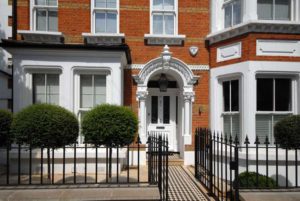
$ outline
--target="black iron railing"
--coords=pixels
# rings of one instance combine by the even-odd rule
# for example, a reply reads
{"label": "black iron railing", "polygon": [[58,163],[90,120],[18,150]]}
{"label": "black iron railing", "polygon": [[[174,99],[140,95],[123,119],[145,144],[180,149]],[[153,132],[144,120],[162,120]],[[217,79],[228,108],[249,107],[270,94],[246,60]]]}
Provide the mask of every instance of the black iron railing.
{"label": "black iron railing", "polygon": [[231,200],[239,200],[239,191],[242,189],[280,189],[299,188],[299,183],[300,179],[298,174],[299,166],[298,150],[289,150],[279,148],[278,144],[271,145],[267,136],[264,142],[259,142],[258,137],[252,145],[247,136],[242,144],[238,139],[239,138],[212,132],[208,129],[197,128],[195,135],[195,176],[208,190],[211,196],[213,196],[218,200],[228,199]]}
{"label": "black iron railing", "polygon": [[149,143],[148,152],[148,170],[149,170],[148,174],[149,183],[152,184],[156,184],[158,185],[162,201],[167,201],[168,199],[168,158],[169,154],[168,147],[168,142],[167,137],[159,133],[149,133],[148,136],[148,145]]}
{"label": "black iron railing", "polygon": [[[88,144],[80,145],[76,144],[58,149],[44,148],[33,148],[30,146],[23,146],[19,145],[13,146],[8,146],[5,148],[0,148],[0,185],[36,185],[51,184],[56,185],[69,184],[123,184],[148,183],[147,178],[140,181],[140,160],[141,148],[139,139],[135,143],[123,147],[115,146],[117,147],[101,146],[97,147]],[[145,147],[142,148],[145,154]]]}

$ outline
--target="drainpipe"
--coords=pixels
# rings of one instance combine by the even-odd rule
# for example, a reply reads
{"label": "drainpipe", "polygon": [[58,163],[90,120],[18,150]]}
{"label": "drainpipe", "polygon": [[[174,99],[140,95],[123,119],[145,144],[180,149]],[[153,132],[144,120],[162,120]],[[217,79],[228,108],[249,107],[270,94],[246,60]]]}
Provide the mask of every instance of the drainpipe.
{"label": "drainpipe", "polygon": [[[13,40],[17,40],[17,26],[18,28],[17,23],[17,0],[13,0],[12,5],[12,12],[13,20],[12,27],[13,25],[12,30],[12,38]],[[11,93],[12,107],[11,109],[13,113],[14,111],[14,66],[12,63],[12,86]],[[13,63],[13,60],[12,61]]]}
{"label": "drainpipe", "polygon": [[17,0],[13,0],[12,5],[12,14],[13,18],[12,29],[12,38],[13,40],[17,40]]}

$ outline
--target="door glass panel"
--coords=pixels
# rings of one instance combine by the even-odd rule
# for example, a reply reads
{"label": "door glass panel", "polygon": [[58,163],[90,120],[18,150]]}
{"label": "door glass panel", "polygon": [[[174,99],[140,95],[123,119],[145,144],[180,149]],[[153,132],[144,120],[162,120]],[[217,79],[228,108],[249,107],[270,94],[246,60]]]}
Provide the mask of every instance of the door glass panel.
{"label": "door glass panel", "polygon": [[169,124],[170,122],[170,97],[168,96],[164,96],[163,99],[163,123],[165,124]]}
{"label": "door glass panel", "polygon": [[158,122],[158,96],[152,96],[151,99],[151,123],[153,124],[157,124]]}

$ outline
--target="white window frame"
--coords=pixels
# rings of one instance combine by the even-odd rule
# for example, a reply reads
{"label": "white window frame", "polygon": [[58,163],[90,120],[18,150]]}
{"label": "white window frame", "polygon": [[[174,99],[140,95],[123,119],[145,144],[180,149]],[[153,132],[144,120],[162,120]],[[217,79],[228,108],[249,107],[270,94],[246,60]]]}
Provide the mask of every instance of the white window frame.
{"label": "white window frame", "polygon": [[[272,9],[272,15],[273,13],[272,19],[259,19],[258,17],[258,13],[257,11],[257,16],[258,20],[265,20],[269,21],[267,20],[274,21],[285,21],[290,22],[288,21],[293,21],[298,18],[296,16],[298,12],[299,14],[299,9],[300,9],[299,4],[297,9],[297,6],[296,1],[298,0],[289,0],[290,2],[290,19],[288,20],[279,20],[275,19],[275,0],[273,0]],[[300,20],[299,18],[298,20]],[[257,5],[258,7],[258,4]]]}
{"label": "white window frame", "polygon": [[[95,0],[91,0],[91,32],[94,34],[101,34],[105,35],[110,34],[119,34],[120,32],[120,4],[119,0],[116,0],[116,8],[96,8],[95,5]],[[117,15],[117,29],[116,33],[109,33],[105,32],[101,33],[101,32],[96,33],[96,24],[95,16],[96,12],[103,12],[107,13],[108,12],[115,12]]]}
{"label": "white window frame", "polygon": [[[82,113],[90,110],[93,108],[81,108],[81,104],[80,83],[80,76],[83,75],[106,75],[106,103],[110,103],[111,101],[111,84],[112,86],[111,77],[111,71],[105,68],[99,69],[90,69],[86,70],[87,67],[76,67],[74,74],[74,112],[76,115],[78,119],[80,127],[81,127],[81,123]],[[79,132],[78,140],[78,144],[83,144],[84,140],[83,136]]]}
{"label": "white window frame", "polygon": [[[174,10],[155,10],[153,6],[153,0],[150,0],[150,34],[153,35],[173,36],[179,35],[178,34],[178,0],[174,0]],[[170,13],[174,14],[174,34],[164,34],[166,33],[160,34],[154,34],[153,31],[153,15],[156,14],[170,14]],[[165,27],[163,31],[164,33],[165,31]],[[164,22],[163,25],[164,27]]]}
{"label": "white window frame", "polygon": [[[223,20],[224,28],[229,28],[242,23],[243,21],[243,0],[224,0],[223,7]],[[233,15],[234,11],[233,10],[233,4],[234,4],[239,1],[240,1],[241,7],[241,16],[240,23],[234,24],[233,23],[233,18],[234,20]],[[231,6],[231,25],[229,27],[225,27],[225,7],[228,7],[226,6]]]}
{"label": "white window frame", "polygon": [[[242,111],[241,113],[242,105],[242,98],[241,100],[242,94],[241,92],[242,88],[241,77],[232,77],[228,78],[219,80],[221,86],[222,98],[222,108],[221,112],[222,126],[222,131],[224,132],[224,116],[230,115],[231,117],[231,131],[230,133],[223,133],[223,136],[231,134],[232,135],[232,139],[233,141],[237,133],[232,133],[232,116],[237,115],[239,115],[239,133],[238,137],[239,143],[243,143],[240,141],[243,139],[242,126],[242,120],[241,122],[242,116]],[[224,98],[223,83],[226,82],[234,81],[237,80],[238,82],[239,89],[238,93],[239,97],[238,104],[239,102],[239,110],[237,111],[232,111],[226,112],[224,106]],[[229,100],[230,107],[230,111],[231,109],[231,83],[230,86],[230,96],[229,94],[230,102]],[[228,140],[230,139],[228,138],[227,138]]]}
{"label": "white window frame", "polygon": [[[30,0],[30,12],[31,10],[30,15],[31,16],[30,19],[31,29],[32,31],[45,32],[58,32],[56,31],[49,31],[48,28],[48,24],[46,25],[47,27],[47,31],[41,31],[37,30],[36,17],[36,10],[39,9],[43,9],[47,10],[52,9],[56,9],[58,13],[58,11],[59,1],[57,0],[57,5],[55,6],[43,6],[35,5],[35,0]],[[48,15],[48,12],[47,13]]]}
{"label": "white window frame", "polygon": [[[275,140],[274,135],[274,116],[277,115],[291,115],[296,114],[295,108],[296,110],[297,94],[297,79],[295,75],[286,75],[266,74],[257,74],[255,80],[255,92],[256,90],[255,97],[255,112],[256,110],[255,117],[255,131],[256,129],[257,116],[260,115],[270,115],[272,120],[271,125],[272,123],[272,133],[269,133],[268,136],[270,144],[274,144]],[[273,111],[261,111],[257,110],[257,79],[273,79]],[[275,111],[275,95],[276,97],[275,90],[276,86],[275,85],[275,79],[281,79],[279,78],[290,79],[291,81],[291,110],[289,111]],[[264,140],[263,142],[260,142],[260,144],[264,144]],[[255,139],[257,135],[255,133]]]}
{"label": "white window frame", "polygon": [[58,73],[50,72],[52,73],[42,72],[36,72],[38,73],[33,73],[31,74],[32,78],[32,104],[36,104],[38,103],[34,103],[34,95],[35,97],[34,90],[34,78],[33,80],[34,75],[40,74],[45,76],[45,86],[44,84],[45,88],[45,98],[46,102],[45,103],[49,104],[47,100],[47,95],[48,97],[47,90],[47,83],[48,83],[47,81],[48,75],[57,75],[58,77],[59,84],[58,87],[59,87],[58,94],[59,98],[58,99],[58,103],[57,105],[61,104],[60,103],[60,89],[61,85],[60,80],[60,74]]}

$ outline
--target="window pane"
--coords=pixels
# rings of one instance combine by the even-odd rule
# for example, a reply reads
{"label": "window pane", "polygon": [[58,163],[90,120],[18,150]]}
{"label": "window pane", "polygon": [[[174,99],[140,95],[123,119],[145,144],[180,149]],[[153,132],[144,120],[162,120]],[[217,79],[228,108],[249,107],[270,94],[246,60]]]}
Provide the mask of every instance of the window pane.
{"label": "window pane", "polygon": [[80,104],[82,108],[94,107],[93,106],[93,96],[92,79],[92,75],[81,75],[80,78],[80,88],[81,104]]}
{"label": "window pane", "polygon": [[95,13],[95,32],[98,33],[100,32],[101,33],[105,32],[105,13]]}
{"label": "window pane", "polygon": [[256,135],[258,138],[261,144],[265,142],[266,136],[270,137],[269,138],[273,135],[272,131],[273,131],[272,119],[272,115],[256,115]]}
{"label": "window pane", "polygon": [[233,5],[233,20],[232,25],[235,25],[241,23],[241,1],[236,1]]}
{"label": "window pane", "polygon": [[174,4],[174,0],[164,0],[164,10],[175,10],[174,7],[175,7]]}
{"label": "window pane", "polygon": [[116,0],[107,0],[107,8],[117,8],[117,4]]}
{"label": "window pane", "polygon": [[226,112],[230,111],[230,87],[229,89],[230,85],[230,83],[228,80],[227,82],[223,82],[223,101],[224,111]]}
{"label": "window pane", "polygon": [[45,81],[45,74],[33,74],[33,103],[44,103],[46,102],[45,97],[46,92]]}
{"label": "window pane", "polygon": [[231,116],[229,115],[224,115],[223,118],[223,127],[224,135],[226,135],[229,139],[229,137],[231,134]]}
{"label": "window pane", "polygon": [[273,111],[273,79],[257,79],[257,111]]}
{"label": "window pane", "polygon": [[163,34],[163,15],[153,15],[153,33],[156,34]]}
{"label": "window pane", "polygon": [[236,138],[234,137],[238,136],[239,141],[240,139],[240,126],[239,128],[240,122],[240,118],[239,120],[240,116],[237,114],[231,116],[232,118],[232,123],[231,127],[232,131],[232,137]]}
{"label": "window pane", "polygon": [[278,111],[291,111],[291,80],[289,79],[276,79],[275,82],[275,110]]}
{"label": "window pane", "polygon": [[55,74],[48,74],[47,77],[47,93],[52,94],[59,94],[59,75]]}
{"label": "window pane", "polygon": [[153,8],[155,9],[159,9],[157,10],[161,9],[159,10],[163,9],[163,0],[153,0]]}
{"label": "window pane", "polygon": [[46,5],[46,0],[35,0],[35,5]]}
{"label": "window pane", "polygon": [[224,24],[225,28],[232,26],[232,5],[231,4],[227,5],[224,9],[225,9],[225,13],[224,17],[225,15]]}
{"label": "window pane", "polygon": [[106,8],[106,0],[95,0],[95,7],[102,8]]}
{"label": "window pane", "polygon": [[163,99],[163,123],[165,124],[169,124],[170,122],[170,97],[168,96],[164,96]]}
{"label": "window pane", "polygon": [[41,31],[48,31],[45,29],[47,29],[46,25],[47,25],[46,15],[47,11],[45,10],[37,9],[36,12],[36,30]]}
{"label": "window pane", "polygon": [[106,98],[105,94],[101,95],[95,95],[95,106],[98,105],[106,103]]}
{"label": "window pane", "polygon": [[257,11],[258,15],[258,19],[267,20],[272,20],[273,18],[273,0],[258,0]]}
{"label": "window pane", "polygon": [[157,124],[158,122],[158,96],[152,96],[151,99],[151,123],[153,124]]}
{"label": "window pane", "polygon": [[174,35],[174,15],[166,15],[164,16],[165,20],[165,27],[166,31],[165,29],[165,34]]}
{"label": "window pane", "polygon": [[231,111],[239,111],[239,81],[237,80],[233,80],[235,81],[231,81]]}
{"label": "window pane", "polygon": [[107,17],[106,32],[109,33],[116,33],[117,31],[117,14],[115,13],[107,13]]}
{"label": "window pane", "polygon": [[275,2],[275,19],[278,20],[290,20],[290,0],[275,0],[276,4]]}
{"label": "window pane", "polygon": [[50,11],[48,12],[49,18],[49,23],[48,21],[49,25],[48,23],[49,30],[47,31],[58,31],[58,20],[57,11]]}
{"label": "window pane", "polygon": [[104,75],[95,75],[94,78],[94,84],[95,90],[95,94],[100,94],[98,95],[102,94],[102,95],[104,94],[105,96],[106,92],[106,76]]}
{"label": "window pane", "polygon": [[55,94],[47,94],[47,102],[48,104],[52,104],[59,105],[59,95]]}
{"label": "window pane", "polygon": [[48,1],[48,5],[51,6],[57,6],[57,0],[46,0]]}

